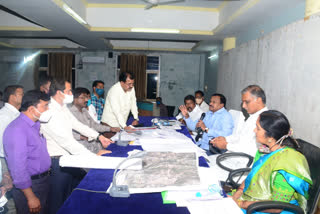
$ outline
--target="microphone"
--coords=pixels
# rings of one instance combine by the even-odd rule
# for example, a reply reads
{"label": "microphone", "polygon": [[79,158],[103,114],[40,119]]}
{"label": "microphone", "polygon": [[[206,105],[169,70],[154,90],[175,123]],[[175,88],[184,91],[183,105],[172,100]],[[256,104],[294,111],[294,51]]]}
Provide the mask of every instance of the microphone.
{"label": "microphone", "polygon": [[[197,137],[196,135],[195,141],[198,142],[198,140],[202,137],[203,131],[201,128],[202,127],[198,127],[194,130],[197,132]],[[199,121],[204,119],[206,114],[207,113],[202,113],[200,118]]]}
{"label": "microphone", "polygon": [[116,183],[117,171],[120,167],[122,164],[131,159],[136,158],[141,158],[148,152],[144,151],[140,151],[135,154],[132,155],[127,158],[120,163],[119,164],[115,169],[113,176],[112,185],[109,191],[109,195],[112,197],[119,197],[126,198],[130,197],[129,187],[126,185],[117,185]]}

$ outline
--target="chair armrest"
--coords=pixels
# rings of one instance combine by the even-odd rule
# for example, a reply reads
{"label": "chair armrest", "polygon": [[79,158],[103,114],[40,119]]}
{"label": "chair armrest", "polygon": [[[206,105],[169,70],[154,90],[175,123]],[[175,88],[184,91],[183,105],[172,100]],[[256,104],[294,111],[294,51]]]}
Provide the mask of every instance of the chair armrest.
{"label": "chair armrest", "polygon": [[216,164],[223,169],[230,172],[234,170],[235,169],[231,169],[225,166],[221,163],[222,161],[223,160],[230,157],[247,157],[248,159],[247,167],[250,167],[253,161],[253,157],[245,153],[225,153],[220,155],[219,155],[216,160]]}
{"label": "chair armrest", "polygon": [[260,211],[268,209],[280,209],[292,211],[296,213],[297,214],[304,214],[304,211],[300,207],[286,202],[272,201],[265,201],[261,202],[257,202],[248,206],[247,210],[247,214],[251,214],[255,211]]}
{"label": "chair armrest", "polygon": [[242,173],[241,177],[245,172],[250,172],[251,170],[251,168],[241,168],[239,169],[233,170],[229,173],[228,177],[228,181],[229,181],[232,187],[232,188],[236,189],[241,185],[239,184],[235,181],[234,182],[234,178],[233,180],[234,176],[239,174]]}

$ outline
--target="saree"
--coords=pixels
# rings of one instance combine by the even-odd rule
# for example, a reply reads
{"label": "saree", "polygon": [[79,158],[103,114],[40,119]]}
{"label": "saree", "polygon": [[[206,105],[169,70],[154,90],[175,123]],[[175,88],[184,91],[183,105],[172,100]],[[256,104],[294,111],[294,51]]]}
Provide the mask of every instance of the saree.
{"label": "saree", "polygon": [[[250,201],[271,201],[269,200],[288,202],[300,206],[305,212],[306,208],[309,188],[312,182],[307,161],[302,154],[291,148],[285,147],[286,148],[279,149],[269,154],[263,155],[258,151],[251,171],[246,178],[243,193],[239,200]],[[287,211],[282,211],[281,214],[292,213]],[[287,189],[291,189],[293,191],[288,191],[283,187],[288,187]],[[263,212],[255,212],[259,214]]]}

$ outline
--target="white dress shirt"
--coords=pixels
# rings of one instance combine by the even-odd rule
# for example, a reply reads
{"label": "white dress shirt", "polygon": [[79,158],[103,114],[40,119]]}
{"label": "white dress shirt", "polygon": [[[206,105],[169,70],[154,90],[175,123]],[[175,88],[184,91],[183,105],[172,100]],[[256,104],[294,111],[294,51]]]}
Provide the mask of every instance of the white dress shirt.
{"label": "white dress shirt", "polygon": [[99,133],[87,126],[78,121],[69,110],[65,104],[62,106],[58,103],[51,97],[49,105],[49,110],[52,111],[52,116],[48,123],[41,123],[41,127],[40,132],[46,137],[48,150],[50,156],[59,156],[71,154],[93,154],[87,149],[82,145],[74,139],[73,135],[72,130],[75,130],[88,138],[89,142],[90,141],[97,138]]}
{"label": "white dress shirt", "polygon": [[127,126],[126,124],[130,111],[131,111],[134,118],[134,119],[138,120],[138,111],[136,101],[135,89],[133,88],[129,91],[125,92],[121,86],[120,82],[119,82],[114,85],[109,90],[106,98],[105,105],[102,116],[101,121],[107,124],[112,127],[119,127],[123,128]]}
{"label": "white dress shirt", "polygon": [[[193,121],[198,121],[200,118],[203,112],[197,104],[194,109],[193,108],[192,112],[188,112],[189,116],[189,118]],[[183,119],[183,116],[181,112],[176,116],[176,118],[177,120],[182,119]],[[193,131],[195,130],[190,130]]]}
{"label": "white dress shirt", "polygon": [[204,100],[199,106],[202,111],[205,112],[205,113],[209,111],[209,106]]}
{"label": "white dress shirt", "polygon": [[5,103],[4,108],[3,106],[0,110],[0,157],[4,157],[3,140],[3,134],[7,126],[20,115],[20,113],[15,107],[8,103]]}
{"label": "white dress shirt", "polygon": [[230,136],[226,137],[226,141],[228,142],[227,147],[228,150],[232,152],[241,152],[246,153],[254,157],[256,153],[258,148],[257,147],[256,136],[254,132],[254,130],[256,126],[256,122],[258,118],[261,113],[268,110],[266,106],[264,108],[255,113],[250,115],[248,119],[245,122],[241,128],[240,126],[239,132]]}

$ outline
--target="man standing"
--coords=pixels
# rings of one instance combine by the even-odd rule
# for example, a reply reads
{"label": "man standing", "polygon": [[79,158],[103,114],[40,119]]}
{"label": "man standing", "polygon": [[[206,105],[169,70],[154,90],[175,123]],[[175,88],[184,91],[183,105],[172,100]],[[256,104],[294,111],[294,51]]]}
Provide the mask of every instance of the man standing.
{"label": "man standing", "polygon": [[201,147],[202,149],[206,150],[209,155],[209,139],[219,136],[227,136],[231,134],[234,126],[231,114],[225,109],[226,102],[226,98],[221,94],[213,94],[211,97],[209,110],[206,114],[203,120],[197,121],[192,121],[185,106],[180,108],[188,127],[195,130],[195,127],[199,127],[202,129],[203,133],[202,139],[197,142],[197,145]]}
{"label": "man standing", "polygon": [[247,111],[250,116],[245,122],[243,126],[238,133],[226,137],[224,136],[220,136],[214,139],[210,143],[215,147],[222,149],[226,149],[233,152],[241,152],[246,153],[254,157],[257,150],[257,145],[254,130],[256,126],[256,122],[260,114],[265,111],[268,110],[266,106],[266,97],[264,92],[262,88],[257,85],[250,85],[241,91],[242,96],[242,107]]}
{"label": "man standing", "polygon": [[[47,140],[48,150],[52,163],[52,173],[50,177],[50,188],[49,201],[50,213],[56,213],[60,207],[70,194],[73,188],[77,183],[83,172],[81,169],[76,168],[60,167],[59,162],[61,156],[71,154],[80,154],[95,155],[74,139],[72,132],[74,130],[87,137],[89,141],[96,139],[100,141],[103,147],[106,148],[112,141],[99,134],[99,133],[78,121],[68,109],[66,104],[72,103],[73,97],[70,82],[63,80],[53,80],[53,81],[50,87],[50,94],[52,95],[50,100],[49,107],[52,116],[48,123],[41,123],[41,131]],[[100,155],[109,152],[105,150],[101,150],[97,153]]]}
{"label": "man standing", "polygon": [[204,95],[203,91],[199,90],[195,92],[195,97],[196,103],[200,108],[204,113],[205,111],[205,113],[209,111],[209,106],[204,100]]}
{"label": "man standing", "polygon": [[137,125],[139,120],[138,115],[134,85],[134,81],[135,77],[133,73],[129,72],[122,72],[119,77],[119,82],[111,87],[106,98],[106,103],[102,117],[101,121],[112,127],[119,127],[128,130],[133,129],[126,125],[129,113],[131,112],[134,118],[134,120],[131,125]]}
{"label": "man standing", "polygon": [[[100,133],[107,132],[116,132],[120,131],[120,128],[115,128],[100,124],[94,121],[89,114],[88,110],[86,109],[88,100],[90,97],[90,92],[88,89],[79,87],[73,90],[74,100],[71,107],[70,106],[70,111],[80,122],[89,127]],[[73,135],[76,140],[83,145],[92,152],[95,153],[102,149],[101,143],[94,140],[89,142],[87,137],[86,137],[82,135],[78,132],[77,131],[73,130]]]}
{"label": "man standing", "polygon": [[[200,118],[203,112],[198,105],[196,105],[194,96],[190,95],[187,95],[184,99],[184,107],[183,105],[179,107],[180,111],[181,111],[181,108],[186,108],[189,116],[192,121],[198,121]],[[176,117],[176,119],[184,124],[186,124],[183,118],[183,116],[182,112],[180,112]],[[189,127],[187,128],[191,131],[194,131],[194,129],[192,129]]]}
{"label": "man standing", "polygon": [[47,150],[47,146],[45,138],[40,133],[40,124],[38,120],[41,120],[48,108],[49,96],[39,91],[28,91],[24,96],[22,102],[20,116],[9,124],[4,133],[3,139],[5,152],[9,170],[13,180],[14,187],[12,193],[16,205],[17,213],[21,214],[28,213],[45,213],[45,212],[49,190],[49,171],[51,164],[50,157]]}
{"label": "man standing", "polygon": [[39,89],[40,91],[45,93],[48,94],[49,94],[49,91],[52,80],[52,78],[46,74],[42,74],[44,75],[40,75],[39,78]]}
{"label": "man standing", "polygon": [[93,93],[91,96],[91,103],[95,108],[97,115],[97,120],[100,121],[102,116],[105,103],[105,101],[103,97],[104,93],[104,82],[100,80],[95,80],[92,85]]}
{"label": "man standing", "polygon": [[[11,177],[8,171],[7,164],[6,160],[5,159],[3,145],[3,135],[5,130],[10,123],[19,116],[20,113],[19,110],[21,106],[22,98],[24,94],[23,87],[19,85],[10,85],[10,86],[5,87],[3,100],[5,103],[4,107],[0,109],[0,158],[2,166],[3,182],[5,183],[4,187],[5,191],[9,191],[12,187],[12,182]],[[16,213],[15,205],[13,200],[11,196],[10,198],[11,193],[9,192],[7,196],[8,196],[8,201],[7,205],[6,205],[9,211],[8,213]]]}

